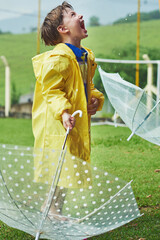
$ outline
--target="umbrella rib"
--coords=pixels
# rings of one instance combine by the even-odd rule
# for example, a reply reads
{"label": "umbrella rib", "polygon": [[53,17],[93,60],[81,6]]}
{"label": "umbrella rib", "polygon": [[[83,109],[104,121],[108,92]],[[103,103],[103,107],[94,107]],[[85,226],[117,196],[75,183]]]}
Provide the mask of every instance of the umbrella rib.
{"label": "umbrella rib", "polygon": [[132,130],[133,128],[133,123],[137,110],[141,100],[144,93],[144,89],[142,93],[142,94],[139,100],[134,113],[132,120]]}
{"label": "umbrella rib", "polygon": [[[76,237],[91,237],[92,236],[84,232],[85,236],[83,235],[78,234],[80,235],[78,235],[76,234]],[[65,237],[74,237],[75,235],[69,235],[71,234],[65,235],[63,233],[61,234]],[[47,233],[45,233],[45,238],[48,237],[49,237],[51,236]],[[54,235],[57,236],[57,235],[56,231],[55,233],[51,232],[52,236]],[[35,239],[37,240],[39,238]],[[76,227],[75,229],[77,230]],[[38,236],[38,235],[37,234],[37,236]],[[87,235],[88,236],[86,236],[86,235]],[[65,239],[66,239],[67,238],[65,238]]]}
{"label": "umbrella rib", "polygon": [[[89,237],[92,236],[88,233],[84,231],[78,229],[80,231],[82,231],[80,232],[88,236],[85,237]],[[73,226],[72,224],[72,226],[76,231],[77,229],[77,226]],[[73,236],[71,235],[66,235],[69,236]],[[80,222],[78,221],[77,221],[78,223]],[[81,236],[80,234],[79,236]],[[77,236],[77,235],[76,234],[76,236]]]}
{"label": "umbrella rib", "polygon": [[0,175],[2,179],[4,185],[9,196],[12,200],[14,204],[20,212],[32,225],[33,227],[34,225],[27,217],[23,212],[24,211],[20,211],[22,210],[20,209],[15,201],[12,196],[8,188],[3,176],[1,170],[0,171]]}
{"label": "umbrella rib", "polygon": [[111,202],[111,200],[117,196],[120,192],[124,190],[126,186],[130,185],[133,180],[132,180],[129,182],[121,189],[113,196],[106,202],[98,208],[84,217],[78,220],[78,222],[81,222],[87,218],[95,214],[96,213],[106,205]]}
{"label": "umbrella rib", "polygon": [[[0,214],[14,221],[15,221],[15,219],[12,218],[5,214],[1,212],[0,213]],[[16,220],[16,223],[18,223],[27,227],[29,226],[21,222],[19,222]]]}
{"label": "umbrella rib", "polygon": [[144,123],[149,117],[153,112],[153,111],[157,106],[160,102],[160,99],[151,110],[146,116],[143,120],[138,126],[131,134],[128,138],[127,141],[129,141],[136,132]]}

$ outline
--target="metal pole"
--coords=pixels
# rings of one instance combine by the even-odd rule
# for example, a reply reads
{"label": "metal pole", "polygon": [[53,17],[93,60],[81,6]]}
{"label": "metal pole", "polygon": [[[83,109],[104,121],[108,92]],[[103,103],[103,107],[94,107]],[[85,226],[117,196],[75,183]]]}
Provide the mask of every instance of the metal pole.
{"label": "metal pole", "polygon": [[125,60],[113,59],[109,59],[95,58],[96,63],[97,62],[112,63],[127,64],[137,64],[135,63],[146,64],[150,63],[154,64],[158,64],[160,60],[149,60],[151,61],[145,60],[138,60],[140,61],[132,60]]}
{"label": "metal pole", "polygon": [[[56,171],[50,188],[49,194],[47,200],[46,205],[44,209],[43,214],[39,228],[39,230],[37,232],[35,240],[39,240],[40,234],[41,236],[41,231],[43,227],[45,221],[47,217],[50,207],[52,203],[52,200],[56,190],[59,180],[62,169],[64,162],[67,148],[65,149],[66,140],[70,130],[69,127],[68,127],[65,138],[59,158]],[[73,118],[76,114],[79,114],[80,117],[82,117],[82,111],[80,110],[76,110],[72,115]]]}
{"label": "metal pole", "polygon": [[40,52],[40,10],[41,0],[38,0],[38,19],[37,32],[37,54],[41,53]]}
{"label": "metal pole", "polygon": [[35,240],[39,240],[39,238],[41,234],[40,232],[37,232]]}
{"label": "metal pole", "polygon": [[[140,40],[140,0],[138,0],[138,4],[137,19],[137,41],[136,56],[136,60],[139,60],[139,48],[140,42],[139,44]],[[139,86],[139,63],[136,63],[136,79],[135,83],[136,81],[136,86]]]}

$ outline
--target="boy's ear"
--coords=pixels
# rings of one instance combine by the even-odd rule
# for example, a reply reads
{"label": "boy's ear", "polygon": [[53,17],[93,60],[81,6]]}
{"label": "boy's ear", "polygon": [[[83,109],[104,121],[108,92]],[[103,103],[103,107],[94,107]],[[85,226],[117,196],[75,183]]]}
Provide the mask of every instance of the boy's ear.
{"label": "boy's ear", "polygon": [[69,32],[69,29],[63,25],[59,25],[57,28],[58,32],[62,34]]}

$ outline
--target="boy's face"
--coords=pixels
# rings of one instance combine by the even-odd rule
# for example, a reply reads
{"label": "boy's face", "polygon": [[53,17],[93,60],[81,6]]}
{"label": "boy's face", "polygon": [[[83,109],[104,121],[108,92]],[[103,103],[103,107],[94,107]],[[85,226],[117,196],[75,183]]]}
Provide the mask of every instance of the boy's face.
{"label": "boy's face", "polygon": [[85,28],[83,17],[83,16],[78,14],[73,10],[69,8],[66,8],[63,12],[63,26],[66,27],[71,38],[73,38],[79,40],[86,38],[88,36],[87,31]]}

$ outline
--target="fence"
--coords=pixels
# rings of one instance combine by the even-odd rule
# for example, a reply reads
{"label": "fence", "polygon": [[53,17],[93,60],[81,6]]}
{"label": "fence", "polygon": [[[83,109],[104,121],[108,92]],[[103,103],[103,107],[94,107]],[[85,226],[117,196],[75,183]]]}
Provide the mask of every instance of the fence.
{"label": "fence", "polygon": [[[160,96],[160,60],[150,60],[147,54],[144,54],[143,57],[146,60],[138,60],[140,61],[134,60],[123,60],[111,59],[107,59],[97,58],[95,59],[97,63],[108,63],[133,64],[139,63],[140,64],[146,64],[147,66],[147,84],[144,89],[151,97],[153,92],[156,96],[156,100],[158,103]],[[92,125],[103,125],[107,124],[108,125],[121,126],[125,126],[124,124],[118,123],[117,122],[118,113],[117,115],[116,112],[112,118],[112,121],[113,119],[114,123],[111,122],[106,119],[105,121],[95,122],[92,123]],[[156,88],[153,84],[153,64],[156,64],[157,66],[157,85]],[[150,105],[150,101],[146,104]]]}
{"label": "fence", "polygon": [[[95,59],[97,63],[99,62],[108,63],[112,63],[129,64],[137,64],[135,63],[143,64],[147,64],[147,76],[148,74],[147,79],[147,85],[150,86],[151,86],[151,88],[149,87],[146,88],[146,91],[151,90],[151,92],[155,93],[155,87],[153,85],[151,78],[150,79],[151,75],[150,73],[151,71],[151,64],[156,64],[157,66],[157,77],[156,98],[157,102],[158,102],[160,95],[160,60],[149,60],[149,58],[146,60],[139,60],[140,61],[134,60],[123,60],[109,59],[105,59],[97,58]],[[146,59],[146,55],[144,55],[144,58]]]}
{"label": "fence", "polygon": [[[110,59],[106,59],[96,58],[96,62],[111,63],[130,64],[135,64],[137,63],[142,64],[146,64],[147,66],[147,84],[145,89],[151,96],[152,92],[156,95],[157,101],[158,102],[160,95],[160,60],[149,60],[148,56],[146,55],[144,55],[145,60],[141,60],[137,61],[138,60],[122,60]],[[4,56],[0,56],[1,59],[5,66],[5,115],[6,117],[9,116],[10,104],[10,69],[7,61],[5,57]],[[152,64],[156,64],[157,66],[157,87],[153,86],[152,77]]]}

